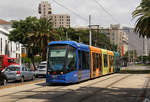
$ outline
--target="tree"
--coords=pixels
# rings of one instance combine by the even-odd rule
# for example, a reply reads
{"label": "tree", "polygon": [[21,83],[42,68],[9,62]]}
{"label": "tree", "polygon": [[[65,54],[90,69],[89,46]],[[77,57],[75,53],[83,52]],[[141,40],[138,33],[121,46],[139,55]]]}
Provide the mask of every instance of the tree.
{"label": "tree", "polygon": [[31,58],[33,63],[33,66],[35,66],[34,63],[34,59],[33,61],[34,55],[38,54],[39,50],[36,45],[34,40],[33,42],[33,39],[35,38],[30,37],[30,34],[33,34],[35,30],[36,26],[35,28],[36,21],[37,23],[38,21],[36,17],[28,17],[24,20],[22,20],[13,22],[12,28],[14,29],[10,32],[9,39],[9,40],[21,43],[22,44],[27,48],[27,52],[29,53],[27,53],[29,58]]}
{"label": "tree", "polygon": [[59,38],[59,34],[58,36],[55,30],[54,30],[52,26],[53,26],[51,20],[47,20],[46,18],[41,18],[37,21],[39,22],[36,22],[36,27],[35,25],[36,29],[35,32],[32,34],[30,34],[30,37],[34,38],[35,43],[38,45],[35,45],[39,47],[40,45],[42,52],[42,60],[46,61],[44,60],[46,60],[46,55],[48,42],[52,41],[53,40],[58,40]]}
{"label": "tree", "polygon": [[[58,32],[60,36],[60,40],[66,40],[66,31],[68,35],[68,39],[71,40],[83,43],[88,45],[89,43],[89,30],[84,30],[80,29],[76,30],[72,28],[58,28],[57,30],[57,34]],[[99,32],[93,31],[92,32],[92,45],[97,47],[106,49],[114,51],[117,51],[117,46],[110,43],[110,41],[108,37],[104,34]]]}
{"label": "tree", "polygon": [[49,22],[51,21],[44,18],[37,19],[36,17],[27,17],[25,20],[15,21],[12,26],[13,28],[14,29],[10,32],[9,39],[12,41],[18,42],[24,45],[27,49],[27,52],[29,59],[30,57],[34,67],[35,67],[34,62],[34,56],[42,53],[42,60],[46,60],[46,52],[47,46],[49,41],[58,39],[56,31],[52,28],[52,22]]}
{"label": "tree", "polygon": [[135,32],[139,33],[141,37],[142,36],[147,36],[148,39],[150,36],[150,0],[142,0],[142,2],[140,4],[132,14],[133,18],[137,18],[138,16],[137,22],[136,20]]}

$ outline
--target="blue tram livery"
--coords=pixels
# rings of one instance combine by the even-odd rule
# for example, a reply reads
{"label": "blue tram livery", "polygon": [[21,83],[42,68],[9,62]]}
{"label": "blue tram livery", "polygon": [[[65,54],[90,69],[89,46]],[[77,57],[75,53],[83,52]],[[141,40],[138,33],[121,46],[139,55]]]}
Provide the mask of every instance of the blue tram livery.
{"label": "blue tram livery", "polygon": [[[103,62],[104,59],[102,55],[101,57],[99,52],[104,53],[102,52],[104,51],[99,48],[89,46],[84,44],[78,43],[74,41],[53,41],[48,44],[47,61],[47,70],[46,79],[46,83],[74,83],[78,82],[92,78],[94,78],[93,75],[99,75],[100,76],[104,74],[99,74],[97,73],[102,73],[104,67]],[[116,72],[117,62],[119,61],[116,61],[118,58],[119,55],[116,51],[114,54],[114,59],[115,61],[112,61],[112,66],[114,66],[114,72]],[[106,56],[107,63],[105,64],[109,64],[109,60]],[[98,67],[94,67],[93,69],[93,66],[100,66]],[[94,71],[94,68],[96,68],[96,71]],[[93,60],[96,61],[98,62],[93,62]],[[94,53],[94,56],[96,57],[93,57],[93,53]],[[107,69],[104,70],[109,70],[109,68]],[[95,49],[97,50],[92,50]],[[94,51],[95,51],[97,52],[93,52]],[[92,73],[94,72],[95,74]],[[105,52],[107,52],[106,50]],[[91,67],[92,65],[92,69]],[[110,71],[106,71],[108,72]],[[106,72],[105,74],[107,74]],[[99,76],[95,76],[97,77]],[[100,71],[102,72],[99,72]]]}

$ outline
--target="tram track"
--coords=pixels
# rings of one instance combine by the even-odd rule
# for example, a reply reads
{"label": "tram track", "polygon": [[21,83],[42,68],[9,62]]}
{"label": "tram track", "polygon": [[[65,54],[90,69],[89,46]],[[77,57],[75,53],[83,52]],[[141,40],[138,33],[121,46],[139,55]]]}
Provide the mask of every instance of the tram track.
{"label": "tram track", "polygon": [[[25,92],[34,92],[39,93],[39,91],[35,91],[41,89],[45,87],[48,87],[48,91],[52,91],[51,92],[55,91],[59,91],[73,86],[78,86],[78,84],[80,89],[80,86],[80,85],[85,83],[88,83],[88,81],[97,80],[97,78],[83,82],[71,85],[63,86],[65,85],[61,86],[63,85],[51,85],[47,86],[47,85],[43,83],[38,87],[30,89],[28,89],[24,90],[11,93],[5,95],[1,95],[0,97],[3,97],[8,96],[13,94],[14,95],[18,93]],[[41,80],[37,80],[36,82],[35,81],[33,82],[27,82],[21,83],[13,84],[6,86],[1,86],[0,89],[1,91],[1,89],[10,88],[16,87],[29,84],[35,83],[38,83],[38,81],[40,82]],[[108,76],[108,78],[106,78],[102,77],[105,79],[98,81],[90,83],[92,84],[86,85],[87,86],[88,86],[101,82],[108,80],[112,78],[114,78],[120,75],[115,75],[113,76]],[[64,94],[54,96],[53,98],[52,96],[52,99],[57,97],[61,97],[69,93],[75,91],[70,89],[69,88],[69,92],[65,92]],[[82,87],[84,85],[81,86]]]}
{"label": "tram track", "polygon": [[[111,75],[106,78],[105,77],[101,77],[99,78],[104,78],[104,79],[97,81],[99,79],[97,78],[83,82],[71,85],[64,86],[60,85],[62,86],[53,85],[47,86],[43,84],[42,85],[42,86],[34,88],[21,91],[18,91],[14,93],[12,93],[5,95],[0,96],[1,97],[12,95],[12,94],[15,95],[15,94],[23,92],[23,93],[26,92],[28,93],[29,92],[37,93],[35,95],[42,92],[47,92],[45,93],[50,92],[58,92],[59,94],[59,91],[62,92],[64,91],[66,93],[60,93],[59,95],[51,96],[50,95],[49,100],[53,100],[57,102],[58,102],[57,99],[60,101],[58,98],[58,97],[62,98],[64,96],[68,94],[73,94],[76,90],[73,88],[78,87],[77,90],[80,90],[80,88],[87,87],[92,87],[93,85],[107,81],[111,79],[116,79],[114,78],[119,79],[116,77],[120,77],[121,74],[117,75],[119,74],[115,75],[111,76]],[[106,88],[111,86],[112,85],[113,85],[119,81],[120,81],[126,78],[127,77],[129,76],[125,76],[125,77],[122,78],[122,77],[118,80],[113,82],[113,83],[110,84],[106,86]],[[84,97],[80,99],[79,98],[79,102],[81,102],[88,98],[89,96],[91,97],[92,95],[90,94],[88,95],[87,95]],[[45,87],[48,87],[47,91],[37,91],[39,90],[43,90],[41,89]],[[93,93],[101,91],[102,90],[98,90],[93,92],[91,93]],[[22,99],[24,98],[18,98],[18,99],[14,101],[14,102],[18,100]],[[87,84],[91,81],[95,81],[93,82],[89,84]]]}
{"label": "tram track", "polygon": [[147,98],[150,100],[149,92],[148,92],[150,85],[150,73],[149,76],[148,76],[146,81],[145,81],[142,89],[144,90],[141,92],[139,98],[138,96],[136,102],[142,102]]}
{"label": "tram track", "polygon": [[[94,82],[88,85],[83,86],[76,90],[80,90],[80,88],[89,87],[91,87],[96,84],[102,82],[110,80],[108,79],[113,79],[120,76],[121,75],[116,75],[111,77],[95,82]],[[51,101],[51,99],[55,101],[53,102],[58,102],[61,100],[57,100],[59,96],[60,99],[61,97],[64,98],[62,97],[69,94],[73,94],[73,92],[77,91],[75,90],[71,89],[73,90],[70,89],[70,91],[63,94],[59,95],[49,98]],[[119,80],[114,81],[108,85],[103,88],[108,88],[112,86],[113,85],[114,85],[119,82],[133,75],[127,75],[127,76],[119,78]],[[80,102],[81,102],[91,97],[95,94],[103,90],[97,90],[95,91],[90,94],[88,94],[82,98],[77,101]],[[68,101],[71,102],[78,102],[76,101]]]}
{"label": "tram track", "polygon": [[[86,96],[80,99],[78,102],[82,102],[88,99],[93,96],[97,93],[104,90],[105,89],[100,89],[102,90],[95,90],[97,91],[90,93],[92,94],[89,94]],[[125,79],[133,75],[128,75],[115,81],[105,86],[104,88],[108,88],[112,86]]]}

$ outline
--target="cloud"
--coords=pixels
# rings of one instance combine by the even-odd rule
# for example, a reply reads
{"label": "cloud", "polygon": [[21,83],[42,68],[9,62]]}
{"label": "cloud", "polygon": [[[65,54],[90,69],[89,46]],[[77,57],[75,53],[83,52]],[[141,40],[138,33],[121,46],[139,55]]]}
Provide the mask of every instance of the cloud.
{"label": "cloud", "polygon": [[[74,11],[84,18],[87,19],[89,18],[89,14],[93,15],[92,16],[92,24],[99,24],[102,26],[109,26],[110,24],[114,24],[119,23],[115,21],[101,8],[99,6],[94,0],[55,0],[60,3],[66,7]],[[39,17],[38,11],[38,7],[39,3],[43,0],[2,0],[0,4],[1,9],[0,10],[0,18],[2,19],[9,20],[14,19],[16,20],[23,19],[26,17],[31,16],[35,16]],[[132,13],[139,4],[140,2],[140,0],[96,0],[116,19],[118,20],[121,25],[133,26],[134,25],[134,21],[130,21],[132,20],[131,12]],[[84,20],[77,16],[73,14],[70,10],[66,10],[66,9],[58,5],[52,0],[50,0],[49,3],[51,3],[53,13],[62,14],[69,14],[71,17],[71,25],[80,25],[78,26],[84,25],[88,25],[88,21],[86,20]]]}

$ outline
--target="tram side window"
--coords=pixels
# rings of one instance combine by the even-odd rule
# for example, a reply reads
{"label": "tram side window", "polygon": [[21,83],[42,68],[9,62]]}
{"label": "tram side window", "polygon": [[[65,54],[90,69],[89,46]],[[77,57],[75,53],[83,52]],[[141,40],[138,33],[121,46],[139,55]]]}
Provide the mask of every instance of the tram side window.
{"label": "tram side window", "polygon": [[79,70],[83,69],[82,68],[81,63],[82,59],[80,58],[82,58],[82,54],[81,53],[83,52],[79,51],[78,51],[79,63]]}
{"label": "tram side window", "polygon": [[99,64],[100,68],[99,66],[101,72],[102,68],[101,70],[102,66],[102,56],[103,55],[99,54]]}
{"label": "tram side window", "polygon": [[97,62],[96,60],[97,64],[97,68],[99,68],[99,59],[98,54],[96,54],[96,58]]}
{"label": "tram side window", "polygon": [[107,55],[104,55],[104,67],[105,67],[109,66],[106,64],[108,63],[107,60]]}
{"label": "tram side window", "polygon": [[76,50],[77,49],[73,48],[69,50],[71,51],[68,52],[68,58],[66,66],[67,64],[67,68],[70,68],[68,69],[72,71],[76,69]]}
{"label": "tram side window", "polygon": [[112,63],[112,56],[109,55],[109,66],[111,69]]}
{"label": "tram side window", "polygon": [[96,54],[95,53],[91,54],[93,55],[93,70],[96,71],[97,64],[96,63],[97,59],[96,61]]}
{"label": "tram side window", "polygon": [[112,56],[112,66],[114,66],[114,56]]}
{"label": "tram side window", "polygon": [[89,63],[89,52],[82,51],[82,61],[83,69],[89,69],[90,68]]}

